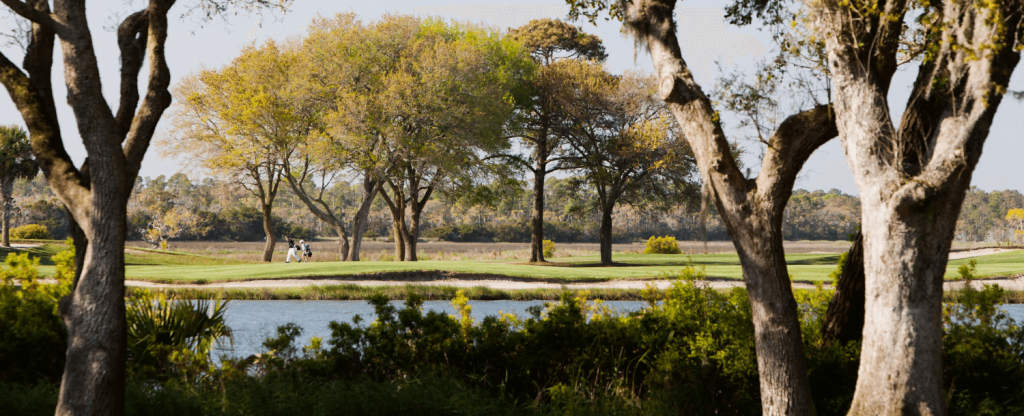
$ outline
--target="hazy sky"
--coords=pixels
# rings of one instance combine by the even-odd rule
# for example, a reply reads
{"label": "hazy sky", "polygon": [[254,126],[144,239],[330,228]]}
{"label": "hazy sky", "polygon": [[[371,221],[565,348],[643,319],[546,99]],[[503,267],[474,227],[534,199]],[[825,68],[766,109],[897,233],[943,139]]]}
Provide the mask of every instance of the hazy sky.
{"label": "hazy sky", "polygon": [[[328,1],[296,0],[288,14],[235,15],[209,22],[200,22],[190,17],[179,18],[190,0],[182,0],[174,7],[167,47],[168,62],[175,80],[203,67],[215,68],[227,64],[246,45],[268,39],[301,36],[313,17],[353,11],[365,20],[373,20],[386,13],[431,14],[478,21],[503,28],[521,24],[533,17],[558,17],[567,10],[561,0],[386,0],[336,0]],[[722,24],[720,17],[723,2],[686,0],[677,14],[685,57],[706,91],[710,90],[717,72],[715,62],[744,69],[771,48],[770,37],[752,28],[738,28]],[[1000,106],[980,163],[974,174],[973,184],[984,190],[1024,189],[1024,176],[1020,169],[1024,146],[1020,131],[1024,130],[1020,102],[1007,98]],[[118,55],[115,33],[104,28],[116,27],[119,18],[134,10],[130,0],[93,0],[88,3],[88,11],[108,102],[117,105]],[[857,190],[837,139],[815,152],[804,168],[796,187],[808,189],[838,189],[855,195]],[[583,21],[576,23],[604,40],[609,55],[607,66],[612,72],[620,73],[626,70],[652,71],[651,59],[642,51],[634,51],[633,42],[619,33],[619,22],[599,21],[596,27]],[[161,156],[155,147],[148,153],[140,174],[144,176],[169,175],[187,168],[181,159]],[[57,104],[66,145],[74,160],[80,164],[86,153],[78,137],[72,113],[66,105]],[[901,112],[916,72],[913,67],[898,72],[890,94],[896,116]],[[0,124],[23,124],[20,116],[5,93],[0,93]],[[759,153],[753,142],[741,142],[749,151],[743,162],[757,173]],[[55,95],[65,96],[61,68],[54,70]],[[3,45],[0,49],[12,60],[20,61],[21,53],[16,47]],[[1011,82],[1011,90],[1024,90],[1024,79],[1017,70]],[[10,18],[0,19],[0,29],[12,25]]]}

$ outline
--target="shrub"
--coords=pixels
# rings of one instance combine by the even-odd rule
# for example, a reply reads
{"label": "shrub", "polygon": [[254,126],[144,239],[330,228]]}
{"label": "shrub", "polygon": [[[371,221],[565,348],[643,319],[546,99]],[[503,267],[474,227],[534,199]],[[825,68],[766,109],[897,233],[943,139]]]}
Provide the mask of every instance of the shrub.
{"label": "shrub", "polygon": [[50,234],[48,230],[45,226],[36,224],[28,224],[16,228],[10,229],[10,236],[15,239],[50,239]]}
{"label": "shrub", "polygon": [[[70,293],[74,272],[74,250],[58,253],[52,257],[57,266],[56,284],[45,284],[38,281],[38,258],[30,258],[28,253],[8,254],[6,260],[7,270],[0,270],[0,381],[29,382],[41,379],[53,382],[60,380],[64,365],[64,353],[67,342],[67,335],[57,309],[59,299]],[[20,288],[14,285],[15,281],[21,284]]]}
{"label": "shrub", "polygon": [[680,254],[681,252],[675,237],[668,236],[660,237],[652,236],[647,240],[643,254]]}
{"label": "shrub", "polygon": [[550,240],[543,240],[543,254],[545,258],[553,257],[556,250],[556,247],[554,242]]}
{"label": "shrub", "polygon": [[222,338],[231,338],[231,332],[226,323],[225,313],[227,302],[219,300],[212,302],[208,300],[171,301],[164,292],[142,292],[127,301],[126,308],[128,347],[128,372],[134,376],[160,379],[176,377],[194,380],[212,371],[211,353],[215,342]]}

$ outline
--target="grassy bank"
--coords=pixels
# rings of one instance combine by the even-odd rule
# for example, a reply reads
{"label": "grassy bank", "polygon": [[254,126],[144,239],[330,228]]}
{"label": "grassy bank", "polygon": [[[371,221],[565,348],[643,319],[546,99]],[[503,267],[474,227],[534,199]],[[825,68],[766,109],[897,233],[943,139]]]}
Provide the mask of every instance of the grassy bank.
{"label": "grassy bank", "polygon": [[[179,299],[275,300],[365,300],[375,294],[383,294],[392,300],[405,300],[409,293],[414,293],[425,300],[453,300],[459,290],[463,290],[470,300],[511,300],[519,301],[540,300],[558,301],[564,292],[574,293],[579,291],[574,289],[526,289],[508,290],[479,287],[428,286],[420,285],[392,286],[365,286],[346,284],[303,287],[299,288],[252,288],[208,289],[186,288],[151,289],[132,287],[127,287],[127,295],[131,297],[146,292],[163,292]],[[588,298],[596,300],[644,300],[643,289],[590,289]],[[1005,290],[1000,304],[1024,304],[1024,291]],[[957,290],[944,292],[944,302],[958,302],[961,292]],[[795,289],[795,292],[808,291],[815,289]],[[727,292],[732,289],[719,289],[720,292]],[[665,290],[657,290],[664,295]]]}
{"label": "grassy bank", "polygon": [[[576,290],[550,289],[506,290],[477,287],[466,288],[449,286],[428,286],[418,285],[396,286],[362,286],[349,284],[341,285],[314,286],[297,288],[247,288],[213,289],[177,288],[165,289],[149,289],[133,287],[128,287],[128,296],[132,296],[148,291],[161,291],[180,299],[214,299],[221,298],[233,300],[364,300],[375,294],[383,294],[393,300],[405,300],[411,292],[427,300],[453,300],[459,290],[463,290],[470,300],[514,300],[518,301],[533,300],[558,300],[563,292]],[[640,289],[595,289],[589,291],[590,299],[613,300],[643,300]]]}

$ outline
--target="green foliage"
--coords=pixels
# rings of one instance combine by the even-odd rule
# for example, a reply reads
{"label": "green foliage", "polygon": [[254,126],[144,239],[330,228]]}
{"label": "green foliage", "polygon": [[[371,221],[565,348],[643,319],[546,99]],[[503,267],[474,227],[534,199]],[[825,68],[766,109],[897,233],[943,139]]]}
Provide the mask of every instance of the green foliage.
{"label": "green foliage", "polygon": [[957,302],[944,304],[943,311],[943,324],[945,331],[943,339],[943,377],[948,399],[948,410],[951,415],[999,415],[1024,413],[1024,330],[999,307],[1004,294],[999,286],[985,284],[981,290],[975,289],[971,282],[973,266],[961,266],[961,272],[966,282]]}
{"label": "green foliage", "polygon": [[542,240],[543,250],[543,254],[545,258],[553,257],[555,253],[556,249],[555,243],[550,240]]}
{"label": "green foliage", "polygon": [[45,226],[36,224],[27,224],[10,230],[10,236],[15,239],[50,239],[50,234],[48,230]]}
{"label": "green foliage", "polygon": [[848,251],[840,254],[837,263],[836,269],[829,274],[828,279],[834,282],[838,282],[848,261],[849,253]]}
{"label": "green foliage", "polygon": [[[465,291],[455,293],[456,315],[422,311],[423,299],[410,293],[401,309],[390,302],[391,297],[380,293],[370,298],[378,318],[367,326],[359,316],[350,323],[332,323],[330,340],[314,339],[308,347],[295,345],[302,329],[290,323],[264,342],[267,353],[241,360],[227,360],[223,366],[191,365],[167,358],[178,378],[158,371],[132,372],[125,403],[130,414],[364,414],[368,412],[413,412],[419,414],[758,414],[760,403],[754,335],[747,291],[738,288],[726,293],[707,287],[703,271],[689,266],[668,290],[645,290],[646,308],[624,315],[596,301],[591,303],[588,292],[562,292],[558,302],[531,308],[526,318],[503,314],[474,319]],[[1024,332],[998,306],[1003,291],[992,286],[979,290],[968,288],[960,301],[944,308],[944,378],[951,414],[1019,414],[1024,400]],[[851,401],[857,375],[860,343],[821,345],[820,329],[832,292],[820,287],[795,291],[813,398],[819,415],[844,415]],[[54,410],[56,389],[52,384],[0,384],[0,408],[17,409],[19,414],[43,414]],[[138,297],[154,309],[173,310],[157,298]],[[193,318],[204,312],[194,307],[186,315]],[[130,349],[130,361],[140,357]],[[132,336],[130,345],[145,337]],[[181,343],[168,340],[161,345]]]}
{"label": "green foliage", "polygon": [[647,241],[643,253],[646,254],[682,254],[675,237],[669,236],[659,237],[651,236]]}
{"label": "green foliage", "polygon": [[507,36],[522,44],[538,62],[547,65],[559,58],[580,59],[599,61],[604,61],[607,57],[602,41],[598,37],[586,33],[579,27],[554,19],[535,19],[523,26],[509,30]]}
{"label": "green foliage", "polygon": [[38,379],[53,381],[59,380],[63,370],[67,335],[58,313],[58,304],[61,298],[70,293],[74,274],[74,254],[72,249],[55,255],[53,260],[57,266],[56,284],[40,283],[37,269],[39,258],[31,259],[27,253],[7,255],[6,262],[7,268],[0,271],[0,380],[23,382],[34,381]]}
{"label": "green foliage", "polygon": [[228,302],[219,300],[173,301],[163,292],[143,292],[126,302],[126,315],[128,327],[128,372],[136,377],[161,379],[175,377],[193,380],[212,371],[211,353],[215,342],[223,338],[231,338],[231,330],[226,326],[225,310]]}
{"label": "green foliage", "polygon": [[31,146],[27,132],[18,125],[0,125],[0,205],[5,205],[8,210],[13,203],[12,196],[12,186],[16,180],[24,178],[33,178],[38,174],[39,168],[31,153]]}

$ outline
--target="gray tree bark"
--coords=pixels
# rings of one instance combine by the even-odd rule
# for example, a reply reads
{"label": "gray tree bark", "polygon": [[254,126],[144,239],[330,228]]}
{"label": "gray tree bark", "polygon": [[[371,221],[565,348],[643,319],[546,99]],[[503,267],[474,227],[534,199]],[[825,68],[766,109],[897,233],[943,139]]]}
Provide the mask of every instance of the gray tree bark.
{"label": "gray tree bark", "polygon": [[274,228],[272,214],[272,206],[263,202],[261,211],[263,219],[263,226],[265,233],[266,239],[263,252],[263,262],[272,262],[274,251],[276,247],[277,237]]}
{"label": "gray tree bark", "polygon": [[737,166],[710,101],[693,79],[683,59],[675,33],[674,10],[676,0],[623,0],[618,3],[623,15],[625,29],[648,49],[660,80],[659,93],[675,116],[694,153],[702,178],[711,190],[716,205],[738,252],[749,294],[753,316],[762,406],[764,415],[813,415],[815,411],[811,396],[796,307],[785,261],[781,229],[782,216],[797,174],[812,152],[837,134],[831,107],[823,105],[788,117],[769,139],[759,177],[747,180]]}
{"label": "gray tree bark", "polygon": [[826,345],[834,341],[844,343],[861,340],[864,324],[865,284],[864,265],[863,234],[859,232],[847,254],[847,261],[836,283],[836,287],[822,324],[822,343]]}
{"label": "gray tree bark", "polygon": [[404,193],[400,187],[395,185],[392,181],[388,181],[393,197],[382,189],[380,193],[391,213],[393,222],[392,227],[393,237],[395,245],[395,261],[405,261],[406,255],[406,249],[405,236],[407,235],[404,212],[405,214],[406,201]]}
{"label": "gray tree bark", "polygon": [[865,281],[865,319],[859,375],[850,415],[941,415],[946,413],[942,384],[941,327],[942,281],[960,207],[996,110],[1020,57],[1017,50],[1022,1],[1015,0],[986,4],[973,1],[936,3],[934,26],[926,28],[924,41],[932,45],[928,58],[922,62],[907,108],[898,127],[889,116],[887,94],[894,69],[909,2],[886,2],[878,13],[858,15],[849,8],[860,6],[860,2],[808,1],[817,30],[823,34],[833,77],[837,123],[847,158],[861,194]]}
{"label": "gray tree bark", "polygon": [[[172,99],[168,90],[170,78],[164,55],[167,26],[166,14],[173,0],[149,0],[146,9],[129,15],[119,26],[117,34],[121,55],[120,103],[116,115],[104,98],[83,1],[56,1],[52,12],[46,0],[2,1],[9,9],[32,22],[32,30],[22,70],[0,53],[0,79],[28,126],[34,153],[53,191],[66,207],[77,229],[75,243],[79,255],[76,281],[71,296],[62,300],[60,310],[68,330],[67,358],[56,410],[57,415],[121,415],[124,410],[126,331],[124,307],[124,240],[126,233],[126,203],[158,121]],[[69,104],[74,112],[78,129],[88,156],[81,169],[76,168],[64,148],[54,103],[51,80],[54,43],[59,37]],[[139,74],[144,61],[150,64],[146,95],[141,101],[138,89]]]}
{"label": "gray tree bark", "polygon": [[382,185],[382,181],[373,178],[368,174],[364,176],[363,187],[363,199],[361,204],[354,217],[352,245],[350,246],[349,261],[359,261],[362,239],[367,227],[368,220],[368,216],[374,200],[380,190]]}
{"label": "gray tree bark", "polygon": [[[548,152],[546,140],[538,140],[535,144],[535,166],[533,169],[534,178],[533,185],[533,211],[531,217],[531,262],[545,262],[543,244],[544,236],[545,185],[545,181],[547,172],[547,166]],[[542,134],[546,135],[546,131]]]}
{"label": "gray tree bark", "polygon": [[10,204],[5,203],[3,207],[2,230],[2,247],[11,247],[10,242],[9,232],[10,228],[10,213],[11,209]]}
{"label": "gray tree bark", "polygon": [[614,208],[614,203],[601,208],[601,221],[599,231],[600,263],[604,266],[609,266],[613,264],[612,257],[612,231],[613,221],[612,212]]}

